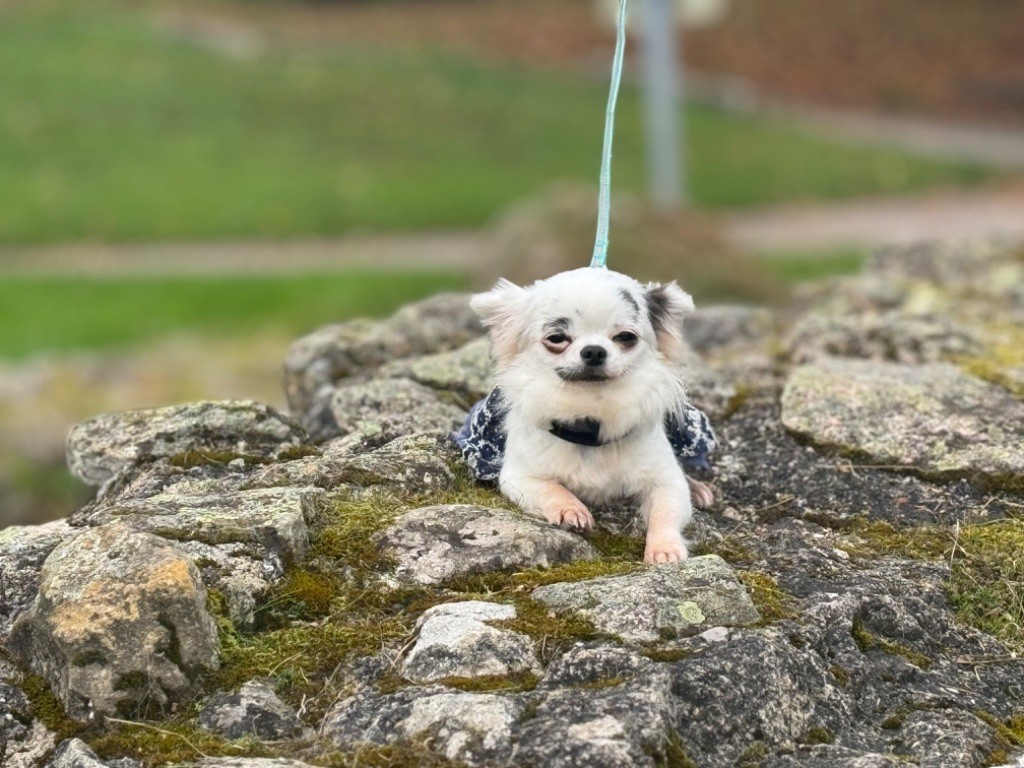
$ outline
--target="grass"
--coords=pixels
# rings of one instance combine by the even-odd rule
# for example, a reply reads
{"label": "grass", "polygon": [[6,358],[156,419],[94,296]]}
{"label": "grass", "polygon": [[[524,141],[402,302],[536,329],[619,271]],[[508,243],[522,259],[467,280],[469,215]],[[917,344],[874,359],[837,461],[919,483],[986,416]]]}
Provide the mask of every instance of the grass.
{"label": "grass", "polygon": [[0,357],[20,357],[39,350],[59,351],[110,346],[146,340],[174,331],[189,331],[223,335],[277,328],[295,336],[327,323],[358,316],[384,316],[407,303],[442,290],[465,288],[466,279],[446,272],[373,273],[364,271],[325,275],[148,279],[120,278],[101,279],[5,276],[0,282]]}
{"label": "grass", "polygon": [[[115,0],[41,0],[0,6],[0,168],[0,243],[31,243],[88,239],[112,241],[329,235],[360,228],[387,230],[475,226],[484,223],[500,208],[561,178],[596,182],[607,84],[602,81],[479,63],[452,55],[350,45],[312,50],[280,45],[256,59],[234,59],[162,30],[150,18],[165,3],[120,4]],[[896,151],[850,146],[808,135],[785,123],[694,107],[688,113],[693,197],[700,206],[719,208],[804,199],[836,198],[983,182],[994,174],[980,166],[924,160]],[[616,149],[616,188],[637,191],[644,183],[643,133],[637,92],[628,88],[621,97]]]}

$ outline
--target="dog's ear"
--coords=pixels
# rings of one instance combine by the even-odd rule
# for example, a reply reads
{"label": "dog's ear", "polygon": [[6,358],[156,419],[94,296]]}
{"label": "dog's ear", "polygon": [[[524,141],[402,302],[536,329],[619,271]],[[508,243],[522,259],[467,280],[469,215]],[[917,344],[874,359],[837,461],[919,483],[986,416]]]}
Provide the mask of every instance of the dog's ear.
{"label": "dog's ear", "polygon": [[646,287],[646,302],[650,321],[655,331],[659,351],[669,360],[679,363],[685,359],[686,349],[682,334],[682,324],[684,317],[695,309],[692,297],[673,282],[665,284],[651,284]]}
{"label": "dog's ear", "polygon": [[523,329],[524,313],[528,291],[505,279],[501,279],[490,291],[473,296],[471,306],[480,318],[484,326],[490,331],[493,355],[499,364],[510,362],[518,350],[520,337]]}

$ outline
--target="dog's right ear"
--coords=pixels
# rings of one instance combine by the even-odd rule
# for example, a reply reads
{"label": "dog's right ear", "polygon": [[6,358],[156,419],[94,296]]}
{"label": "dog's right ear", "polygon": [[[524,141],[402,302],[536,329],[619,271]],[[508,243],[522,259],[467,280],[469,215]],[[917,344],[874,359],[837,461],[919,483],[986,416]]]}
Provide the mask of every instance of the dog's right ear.
{"label": "dog's right ear", "polygon": [[518,350],[520,337],[523,326],[524,311],[528,292],[523,288],[503,278],[490,291],[473,296],[471,306],[491,334],[493,355],[499,364],[510,362]]}

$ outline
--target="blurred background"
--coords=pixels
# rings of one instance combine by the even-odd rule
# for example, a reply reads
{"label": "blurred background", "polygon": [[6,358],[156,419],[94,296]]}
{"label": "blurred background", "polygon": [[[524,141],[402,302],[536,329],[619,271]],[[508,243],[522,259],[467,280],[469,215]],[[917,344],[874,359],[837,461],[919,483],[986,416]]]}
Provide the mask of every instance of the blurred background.
{"label": "blurred background", "polygon": [[[612,47],[615,0],[0,0],[0,526],[64,516],[86,497],[63,469],[63,437],[70,424],[100,412],[206,398],[252,397],[283,406],[278,368],[290,340],[321,325],[360,315],[384,316],[406,302],[443,290],[468,290],[503,274],[523,281],[587,263],[592,246],[598,168]],[[856,270],[871,248],[905,240],[1000,234],[1024,239],[1024,3],[1008,0],[649,0],[673,22],[647,25],[634,17],[616,141],[611,267],[647,278],[678,278],[701,304],[731,301],[782,304],[803,281]]]}

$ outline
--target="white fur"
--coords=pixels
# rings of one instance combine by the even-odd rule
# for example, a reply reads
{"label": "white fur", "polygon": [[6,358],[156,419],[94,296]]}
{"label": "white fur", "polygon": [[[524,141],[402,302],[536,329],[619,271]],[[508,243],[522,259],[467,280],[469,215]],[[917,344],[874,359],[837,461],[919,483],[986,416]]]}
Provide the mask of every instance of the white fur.
{"label": "white fur", "polygon": [[[584,529],[594,524],[586,505],[637,495],[648,527],[645,556],[647,562],[663,562],[686,559],[687,548],[681,532],[692,516],[690,486],[671,449],[662,425],[666,413],[680,403],[684,394],[677,358],[682,343],[680,331],[682,316],[693,308],[692,299],[676,285],[644,286],[623,274],[589,268],[559,274],[524,289],[502,280],[492,291],[474,297],[473,304],[492,334],[497,380],[509,403],[506,452],[500,478],[502,493],[527,511],[543,515],[549,522]],[[553,421],[570,422],[587,417],[601,422],[601,439],[609,443],[598,447],[578,446],[549,433]],[[606,349],[605,381],[565,381],[557,369],[583,370],[580,349],[597,345]],[[569,346],[555,353],[542,343],[558,320],[568,321]],[[613,339],[622,332],[635,333],[640,339],[633,347]],[[653,323],[647,295],[651,293],[657,317]]]}

